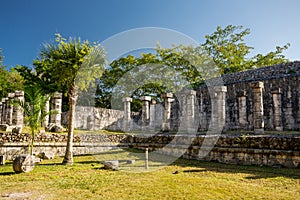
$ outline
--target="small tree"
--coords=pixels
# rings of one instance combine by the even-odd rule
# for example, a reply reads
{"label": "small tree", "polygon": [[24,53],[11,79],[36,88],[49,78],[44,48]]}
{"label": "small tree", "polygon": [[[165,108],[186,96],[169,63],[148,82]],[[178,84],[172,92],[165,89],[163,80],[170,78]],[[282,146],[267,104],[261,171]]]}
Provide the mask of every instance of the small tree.
{"label": "small tree", "polygon": [[46,103],[49,99],[49,96],[45,95],[42,94],[42,90],[41,89],[38,85],[33,85],[35,86],[29,86],[25,87],[25,101],[14,101],[13,104],[17,106],[20,106],[24,111],[25,119],[25,123],[27,123],[30,128],[31,138],[30,143],[29,141],[28,151],[30,155],[33,155],[33,151],[35,135],[37,130],[41,127],[42,122],[46,116],[54,113],[54,111],[46,112],[44,110]]}

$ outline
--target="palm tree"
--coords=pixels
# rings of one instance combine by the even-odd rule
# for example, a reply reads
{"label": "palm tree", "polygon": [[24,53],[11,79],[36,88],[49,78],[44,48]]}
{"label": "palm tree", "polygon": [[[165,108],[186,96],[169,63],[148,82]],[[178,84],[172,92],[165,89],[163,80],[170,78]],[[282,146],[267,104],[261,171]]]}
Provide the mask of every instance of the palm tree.
{"label": "palm tree", "polygon": [[30,140],[28,149],[30,155],[33,155],[33,150],[35,135],[36,131],[41,127],[42,122],[46,116],[54,113],[54,111],[45,112],[45,107],[46,103],[50,98],[51,97],[47,95],[43,95],[42,90],[38,85],[33,85],[35,86],[26,86],[25,89],[25,101],[16,101],[12,102],[14,105],[19,106],[23,109],[25,117],[25,123],[27,123],[30,129],[31,135],[31,140]]}
{"label": "palm tree", "polygon": [[74,125],[74,120],[75,108],[78,97],[78,92],[81,90],[87,90],[90,85],[96,82],[95,80],[101,76],[105,65],[106,64],[104,50],[97,45],[91,46],[88,41],[82,43],[80,39],[76,39],[70,38],[67,42],[60,34],[56,34],[56,40],[57,44],[46,44],[44,49],[40,52],[40,58],[34,62],[34,66],[40,66],[52,83],[54,83],[60,88],[67,88],[67,92],[69,103],[68,138],[66,150],[63,162],[63,164],[73,164],[73,147]]}
{"label": "palm tree", "polygon": [[46,103],[49,99],[49,95],[43,95],[41,88],[37,85],[29,86],[25,87],[25,101],[15,101],[11,102],[13,105],[21,107],[23,109],[25,117],[25,123],[27,123],[30,128],[31,138],[28,145],[28,149],[29,155],[27,156],[19,156],[15,158],[13,165],[14,171],[19,172],[26,172],[31,171],[34,167],[34,163],[35,163],[33,155],[33,151],[35,135],[36,132],[40,127],[44,118],[50,114],[54,112],[52,111],[48,112],[44,112],[44,108]]}

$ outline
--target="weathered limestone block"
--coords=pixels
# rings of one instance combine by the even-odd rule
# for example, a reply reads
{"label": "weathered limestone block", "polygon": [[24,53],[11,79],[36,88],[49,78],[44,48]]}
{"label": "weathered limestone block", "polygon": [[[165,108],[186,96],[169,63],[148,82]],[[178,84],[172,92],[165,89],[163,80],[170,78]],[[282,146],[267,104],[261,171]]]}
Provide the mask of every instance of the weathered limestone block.
{"label": "weathered limestone block", "polygon": [[[17,125],[15,126],[19,127],[23,125],[24,116],[24,112],[22,108],[23,107],[17,106],[13,106],[12,123],[12,125]],[[15,91],[14,96],[14,101],[23,102],[24,102],[25,98],[24,97],[24,91],[17,91],[19,90]]]}
{"label": "weathered limestone block", "polygon": [[226,121],[226,110],[225,106],[226,102],[226,97],[227,87],[225,86],[216,86],[212,88],[212,92],[216,94],[214,95],[212,95],[212,102],[211,125],[211,131],[215,132],[219,132],[222,131]]}
{"label": "weathered limestone block", "polygon": [[[42,125],[43,127],[47,127],[49,123],[49,115],[47,115],[43,120],[43,124]],[[48,101],[46,101],[44,109],[44,112],[47,113],[50,111],[50,102]]]}
{"label": "weathered limestone block", "polygon": [[128,98],[123,98],[122,100],[124,104],[124,113],[123,126],[123,130],[125,131],[129,131],[131,128],[131,106],[132,98],[126,97]]}
{"label": "weathered limestone block", "polygon": [[45,130],[51,132],[63,132],[63,127],[61,125],[53,124],[55,123],[50,123],[46,128],[45,126]]}
{"label": "weathered limestone block", "polygon": [[57,111],[56,112],[56,113],[51,115],[50,118],[50,123],[53,123],[57,125],[61,125],[61,120],[62,104],[62,93],[57,93],[59,92],[55,93],[51,100],[51,110]]}
{"label": "weathered limestone block", "polygon": [[1,100],[0,105],[0,125],[2,122],[2,106],[3,104]]}
{"label": "weathered limestone block", "polygon": [[39,158],[49,160],[50,159],[54,159],[55,155],[55,153],[48,151],[44,151],[46,152],[39,153],[38,156]]}
{"label": "weathered limestone block", "polygon": [[286,108],[284,110],[285,120],[286,118],[285,123],[286,129],[291,130],[293,129],[295,124],[295,120],[293,116],[293,109],[292,104],[293,104],[291,88],[289,86],[288,89],[286,97],[287,98],[286,101]]}
{"label": "weathered limestone block", "polygon": [[247,125],[248,127],[247,114],[247,104],[246,99],[247,101],[246,92],[247,91],[243,91],[238,94],[238,100],[239,116],[239,125],[241,129],[246,129]]}
{"label": "weathered limestone block", "polygon": [[279,88],[275,89],[273,89],[271,93],[272,93],[273,105],[273,109],[274,111],[273,116],[274,122],[273,120],[273,125],[275,129],[275,130],[280,131],[284,130],[283,129],[282,122],[282,113],[281,109],[282,109],[281,103],[282,105],[281,98],[281,89]]}
{"label": "weathered limestone block", "polygon": [[107,169],[114,170],[118,170],[119,166],[119,161],[117,160],[112,160],[110,161],[106,161],[102,164],[104,164],[104,168]]}
{"label": "weathered limestone block", "polygon": [[156,113],[155,115],[156,109],[155,110],[156,106],[156,102],[153,98],[151,101],[150,108],[150,117],[149,115],[150,119],[149,124],[150,130],[151,130],[155,131],[156,121],[157,120],[156,117]]}
{"label": "weathered limestone block", "polygon": [[171,127],[170,128],[171,111],[171,105],[174,100],[173,98],[173,94],[171,93],[166,93],[162,95],[162,97],[164,100],[163,115],[162,130],[165,131],[170,131]]}
{"label": "weathered limestone block", "polygon": [[254,132],[257,133],[263,133],[264,131],[264,120],[263,101],[263,93],[264,83],[262,82],[255,82],[250,85],[252,89],[253,95],[253,116]]}
{"label": "weathered limestone block", "polygon": [[150,114],[150,105],[151,97],[149,96],[144,96],[140,98],[142,101],[142,128],[144,128],[149,124]]}
{"label": "weathered limestone block", "polygon": [[134,164],[135,162],[135,160],[126,160],[126,164]]}
{"label": "weathered limestone block", "polygon": [[8,125],[12,125],[13,123],[13,110],[14,106],[11,103],[11,101],[13,101],[15,94],[13,93],[9,93],[8,96],[7,103],[6,118],[6,122]]}
{"label": "weathered limestone block", "polygon": [[185,100],[185,110],[184,115],[185,113],[184,120],[180,123],[185,124],[186,127],[185,128],[188,133],[192,133],[196,132],[198,128],[198,123],[196,126],[196,121],[195,107],[196,91],[192,90],[186,90],[184,93],[186,99]]}
{"label": "weathered limestone block", "polygon": [[19,126],[15,126],[12,130],[12,134],[13,133],[19,134],[22,133],[22,130],[23,126],[21,125],[17,125]]}
{"label": "weathered limestone block", "polygon": [[7,106],[8,98],[2,98],[2,113],[1,120],[1,124],[8,124],[6,123],[7,113]]}

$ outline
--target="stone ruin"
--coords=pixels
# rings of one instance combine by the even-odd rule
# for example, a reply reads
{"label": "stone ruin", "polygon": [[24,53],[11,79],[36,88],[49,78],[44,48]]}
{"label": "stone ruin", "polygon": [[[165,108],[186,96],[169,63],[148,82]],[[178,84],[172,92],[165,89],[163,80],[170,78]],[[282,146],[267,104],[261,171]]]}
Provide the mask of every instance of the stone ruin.
{"label": "stone ruin", "polygon": [[[10,102],[14,100],[17,101],[24,101],[24,91],[15,91],[15,93],[9,93],[7,98],[2,98],[2,99],[0,103],[0,130],[3,131],[11,131],[19,133],[22,132],[22,128],[24,123],[24,113],[23,109],[19,106],[15,106],[10,103]],[[61,118],[62,98],[62,94],[60,93],[55,93],[51,99],[51,100],[46,102],[45,108],[45,112],[49,112],[50,109],[56,111],[55,113],[50,116],[46,116],[42,124],[42,126],[46,128],[51,126],[52,127],[62,127],[61,124]]]}
{"label": "stone ruin", "polygon": [[221,83],[207,84],[195,90],[188,90],[182,91],[176,94],[167,93],[162,95],[163,102],[160,104],[148,96],[141,97],[142,105],[141,111],[139,116],[135,113],[131,112],[130,106],[132,101],[129,97],[123,98],[123,111],[109,110],[101,108],[85,107],[76,107],[76,123],[75,127],[80,129],[95,130],[103,129],[127,131],[145,131],[150,133],[159,131],[166,132],[171,131],[184,132],[207,131],[207,130],[218,131],[236,130],[249,131],[259,134],[266,130],[271,131],[300,131],[300,62],[291,62],[278,65],[226,75],[221,77]]}
{"label": "stone ruin", "polygon": [[[212,130],[216,131],[237,130],[252,131],[256,133],[262,133],[266,130],[276,131],[295,130],[300,130],[300,62],[292,62],[256,69],[223,76],[220,85],[217,80],[215,84],[207,84],[195,90],[187,90],[174,94],[170,93],[162,94],[162,104],[158,103],[149,96],[140,97],[142,104],[141,113],[133,113],[130,108],[132,100],[130,97],[123,98],[123,110],[112,110],[101,108],[77,106],[75,117],[75,128],[89,130],[98,130],[105,129],[117,131],[143,131],[152,133],[160,131],[165,132],[175,131],[184,132],[191,132]],[[15,127],[19,127],[23,125],[23,114],[21,109],[8,103],[13,99],[24,100],[24,92],[20,91],[14,93],[10,93],[7,98],[3,98],[0,104],[0,124],[6,131]],[[67,114],[61,112],[62,102],[62,94],[56,93],[45,108],[47,112],[50,108],[58,112],[44,119],[43,127],[47,127],[49,124],[62,125],[67,126]],[[209,80],[211,83],[215,80]]]}
{"label": "stone ruin", "polygon": [[[300,168],[299,135],[282,134],[278,135],[244,135],[234,134],[210,135],[199,134],[189,135],[185,133],[201,133],[208,130],[217,131],[238,130],[242,133],[249,131],[260,134],[267,130],[276,131],[300,131],[300,62],[293,62],[222,76],[223,84],[206,85],[196,90],[186,90],[176,94],[167,93],[162,95],[162,104],[156,102],[150,97],[141,97],[142,104],[141,113],[131,113],[131,105],[132,99],[128,97],[123,99],[124,110],[112,110],[100,108],[76,106],[75,127],[79,129],[94,130],[104,129],[130,131],[140,131],[144,133],[154,133],[161,132],[161,134],[140,135],[130,134],[91,134],[93,133],[74,135],[74,155],[103,152],[116,147],[131,147],[139,149],[147,148],[151,151],[157,150],[164,154],[176,156],[181,151],[184,158],[212,161],[234,164],[257,165],[295,167]],[[37,152],[48,152],[57,155],[64,155],[67,138],[65,134],[50,134],[38,133],[36,139],[35,148]],[[0,133],[0,154],[10,159],[27,148],[28,134]],[[8,124],[14,126],[22,125],[23,115],[19,109],[8,105],[8,99],[19,98],[24,98],[24,93],[16,92],[3,99],[1,103],[0,115],[1,123]],[[61,95],[57,94],[49,103],[46,109],[57,109],[59,113],[45,120],[44,126],[50,123],[67,124],[67,113],[61,113]],[[176,131],[183,134],[167,134],[172,131]],[[214,145],[208,150],[207,146],[211,141]],[[208,151],[207,155],[203,158],[203,151]],[[208,137],[209,142],[205,142]]]}

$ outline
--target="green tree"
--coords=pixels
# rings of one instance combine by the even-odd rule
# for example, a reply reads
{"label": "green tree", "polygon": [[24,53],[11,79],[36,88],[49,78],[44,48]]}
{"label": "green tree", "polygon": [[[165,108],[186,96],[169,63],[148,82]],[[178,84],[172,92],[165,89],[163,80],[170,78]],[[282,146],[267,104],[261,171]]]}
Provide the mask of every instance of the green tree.
{"label": "green tree", "polygon": [[[154,99],[159,102],[161,101],[161,94],[175,89],[173,83],[175,82],[181,86],[196,88],[200,86],[204,80],[212,76],[216,72],[212,72],[214,68],[212,61],[206,53],[200,47],[186,46],[181,45],[170,48],[163,48],[158,45],[154,53],[141,54],[139,58],[132,55],[126,57],[122,57],[110,63],[110,68],[106,69],[97,87],[96,98],[96,106],[107,108],[111,108],[111,97],[113,89],[122,77],[127,77],[127,84],[134,80],[131,85],[141,85],[130,95],[133,99],[132,108],[133,111],[138,111],[141,107],[141,102],[137,99],[142,96],[150,96]],[[143,80],[133,74],[131,78],[130,75],[131,71],[136,71],[143,68],[144,65],[148,65],[148,68],[152,68],[151,75],[148,71],[148,76],[158,76],[157,79],[153,80],[144,85],[139,84],[136,80]],[[156,70],[159,65],[160,70]]]}
{"label": "green tree", "polygon": [[[111,108],[111,97],[112,91],[114,87],[122,76],[128,72],[133,69],[144,64],[151,64],[160,63],[156,55],[150,54],[142,54],[141,57],[137,58],[131,55],[115,60],[110,64],[110,68],[106,69],[103,74],[97,85],[96,98],[96,106],[101,107],[107,108]],[[141,101],[137,98],[144,95],[149,95],[155,97],[154,94],[161,93],[165,90],[157,84],[152,84],[152,86],[150,87],[146,85],[142,85],[139,88],[135,90],[131,96],[134,98],[132,106],[132,110],[137,111],[141,105]]]}
{"label": "green tree", "polygon": [[[225,74],[233,73],[250,69],[282,63],[288,61],[282,53],[290,46],[288,44],[281,47],[277,46],[275,52],[270,52],[265,55],[259,54],[249,57],[249,55],[254,48],[247,45],[244,41],[245,37],[250,34],[250,29],[245,29],[241,26],[236,26],[230,25],[224,28],[218,26],[216,31],[209,35],[205,36],[206,40],[203,44],[195,47],[191,46],[178,45],[171,48],[164,48],[157,46],[154,53],[143,54],[139,57],[135,57],[131,55],[114,60],[110,65],[110,68],[106,69],[100,82],[97,87],[97,92],[96,105],[100,107],[111,108],[111,98],[112,90],[120,78],[133,69],[146,64],[160,64],[164,66],[168,66],[178,72],[180,76],[184,77],[189,84],[189,87],[195,89],[202,85],[206,79]],[[167,91],[166,84],[160,84],[157,80],[156,84],[152,84],[141,86],[131,97],[137,97],[145,95],[149,95],[159,101],[159,94]],[[140,108],[140,101],[135,100],[132,105],[132,109],[136,111]]]}
{"label": "green tree", "polygon": [[3,64],[3,60],[4,58],[2,54],[2,50],[0,48],[0,98],[5,97],[7,97],[8,93],[14,92],[16,90],[23,90],[23,83],[24,81],[22,77],[14,68],[12,68],[9,70],[7,70]]}
{"label": "green tree", "polygon": [[44,49],[40,53],[40,58],[34,61],[34,65],[39,67],[47,76],[50,81],[59,88],[67,87],[67,93],[69,101],[69,112],[68,135],[68,139],[66,151],[63,162],[63,164],[73,164],[73,146],[74,124],[75,105],[76,105],[78,97],[78,92],[82,90],[87,90],[91,85],[95,83],[95,79],[100,77],[106,64],[104,50],[98,45],[90,45],[88,41],[81,42],[80,38],[76,39],[70,38],[67,40],[59,34],[56,34],[56,44],[46,44]]}
{"label": "green tree", "polygon": [[229,25],[223,29],[221,26],[218,26],[216,31],[210,35],[205,35],[206,41],[202,46],[204,50],[206,50],[220,70],[220,74],[228,74],[245,70],[267,66],[282,63],[288,61],[282,53],[285,50],[290,46],[287,44],[282,47],[277,46],[275,52],[270,52],[265,55],[259,54],[252,57],[247,57],[251,52],[254,48],[247,45],[244,41],[244,37],[250,34],[250,29],[243,29],[243,26],[237,26]]}

